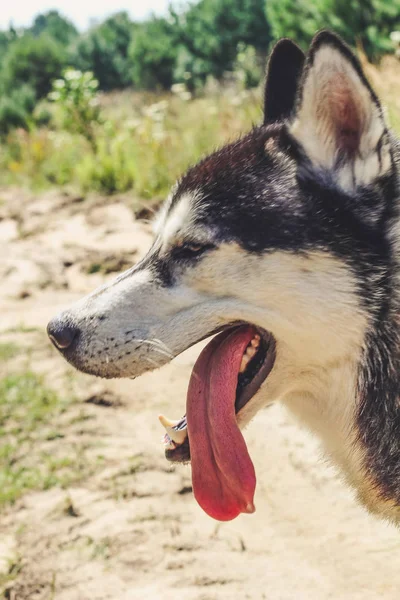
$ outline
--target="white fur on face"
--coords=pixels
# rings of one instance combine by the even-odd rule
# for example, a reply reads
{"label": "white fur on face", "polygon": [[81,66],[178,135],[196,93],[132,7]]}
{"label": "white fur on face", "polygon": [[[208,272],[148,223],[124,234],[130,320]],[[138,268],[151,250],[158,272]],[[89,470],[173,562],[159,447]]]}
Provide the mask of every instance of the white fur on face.
{"label": "white fur on face", "polygon": [[[357,283],[351,271],[343,262],[324,252],[311,252],[306,256],[280,251],[259,255],[246,253],[238,244],[230,243],[222,246],[181,272],[179,279],[169,288],[161,286],[148,269],[122,275],[112,284],[84,299],[70,311],[78,325],[84,324],[80,347],[82,369],[102,375],[118,377],[135,376],[162,365],[215,329],[235,321],[246,321],[271,332],[276,340],[276,361],[270,374],[260,389],[237,416],[241,428],[263,407],[275,401],[283,401],[305,425],[320,435],[327,451],[344,469],[349,480],[356,484],[361,473],[359,455],[353,446],[352,432],[356,399],[357,368],[368,322],[358,300]],[[190,205],[186,198],[167,219],[169,235],[174,238],[183,231],[182,214],[190,219]],[[98,323],[93,316],[106,313],[106,318]],[[168,246],[173,242],[166,236],[163,243]]]}
{"label": "white fur on face", "polygon": [[183,237],[200,236],[194,225],[194,219],[196,208],[198,207],[201,196],[199,192],[194,192],[182,194],[174,206],[170,209],[170,202],[167,202],[166,207],[161,210],[160,216],[157,220],[155,226],[155,233],[161,239],[163,247],[167,247],[173,245],[174,241],[182,239]]}
{"label": "white fur on face", "polygon": [[[362,341],[365,329],[365,315],[359,304],[356,280],[350,270],[343,262],[324,252],[314,251],[304,256],[282,251],[259,255],[247,253],[234,243],[224,245],[185,274],[184,281],[187,286],[199,292],[212,296],[215,302],[235,301],[238,313],[232,316],[237,320],[244,319],[271,331],[277,338],[285,341],[297,355],[296,361],[302,361],[306,364],[325,364],[345,354],[350,346],[358,346]],[[305,343],[308,351],[304,351]]]}
{"label": "white fur on face", "polygon": [[[306,74],[300,106],[291,128],[293,134],[303,146],[314,165],[330,170],[335,169],[339,159],[346,155],[346,134],[354,134],[355,139],[359,138],[358,147],[354,149],[354,155],[350,160],[341,161],[337,173],[339,183],[345,190],[353,190],[355,185],[367,185],[390,169],[391,163],[389,139],[385,139],[386,127],[380,109],[373,100],[370,92],[349,60],[339,51],[328,44],[318,49],[314,57],[314,62]],[[376,147],[382,141],[380,150]]]}
{"label": "white fur on face", "polygon": [[230,244],[223,247],[204,261],[188,275],[187,285],[200,292],[213,290],[214,298],[210,310],[216,310],[228,320],[245,320],[272,332],[276,340],[276,361],[271,373],[261,388],[238,415],[238,422],[243,428],[261,408],[275,401],[281,401],[311,430],[319,434],[329,455],[344,468],[350,482],[355,483],[360,473],[360,457],[353,443],[354,414],[356,403],[356,384],[360,357],[368,320],[358,301],[356,280],[343,262],[325,253],[312,251],[307,257],[279,251],[262,256],[248,255],[237,245]]}

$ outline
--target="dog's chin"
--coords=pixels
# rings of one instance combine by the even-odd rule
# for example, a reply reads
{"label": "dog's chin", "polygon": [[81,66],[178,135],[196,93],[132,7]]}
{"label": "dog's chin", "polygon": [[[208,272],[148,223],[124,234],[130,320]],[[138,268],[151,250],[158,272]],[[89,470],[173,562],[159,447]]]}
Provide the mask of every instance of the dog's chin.
{"label": "dog's chin", "polygon": [[150,362],[151,358],[149,357],[149,364],[144,365],[143,362],[137,363],[133,361],[129,362],[115,362],[111,359],[103,364],[92,363],[78,356],[69,356],[63,354],[64,358],[76,369],[82,373],[104,379],[119,379],[128,378],[133,380],[146,373],[162,367],[170,362],[174,357]]}

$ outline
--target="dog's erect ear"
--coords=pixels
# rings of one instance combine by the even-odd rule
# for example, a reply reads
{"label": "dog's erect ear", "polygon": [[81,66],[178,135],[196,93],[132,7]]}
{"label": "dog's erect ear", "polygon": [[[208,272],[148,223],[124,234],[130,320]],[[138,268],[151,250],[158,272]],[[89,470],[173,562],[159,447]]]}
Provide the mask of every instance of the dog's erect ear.
{"label": "dog's erect ear", "polygon": [[336,171],[337,179],[342,187],[350,190],[359,185],[366,185],[389,170],[391,165],[390,142],[380,104],[374,92],[365,78],[360,63],[349,48],[334,33],[323,31],[316,35],[311,45],[305,66],[296,104],[296,112],[290,128],[293,135],[302,145],[307,155],[315,166]]}
{"label": "dog's erect ear", "polygon": [[298,83],[301,75],[305,59],[303,51],[290,39],[281,39],[275,46],[272,51],[268,62],[264,96],[264,125],[283,120],[290,117],[294,107]]}

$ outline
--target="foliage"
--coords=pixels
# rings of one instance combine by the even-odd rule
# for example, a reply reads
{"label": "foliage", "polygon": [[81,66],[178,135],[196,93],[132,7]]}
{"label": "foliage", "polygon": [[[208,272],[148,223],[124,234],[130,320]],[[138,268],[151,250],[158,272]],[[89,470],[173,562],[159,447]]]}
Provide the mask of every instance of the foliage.
{"label": "foliage", "polygon": [[234,70],[237,78],[246,89],[253,88],[257,86],[263,78],[263,65],[253,46],[247,46],[242,43],[238,45],[238,51],[235,65],[234,66]]}
{"label": "foliage", "polygon": [[[260,90],[250,91],[232,86],[207,92],[205,97],[191,97],[182,86],[174,86],[174,93],[159,95],[126,91],[100,97],[102,123],[93,127],[94,139],[92,143],[84,134],[64,130],[32,127],[27,132],[20,129],[9,131],[4,144],[0,144],[0,185],[12,184],[25,185],[35,188],[43,188],[53,185],[69,185],[83,192],[97,191],[103,193],[122,192],[132,190],[135,196],[150,199],[164,198],[174,181],[188,166],[213,149],[236,137],[261,121],[261,101]],[[400,132],[400,93],[400,63],[393,57],[387,57],[379,69],[370,64],[365,65],[366,72],[388,108],[391,123]]]}
{"label": "foliage", "polygon": [[325,13],[328,19],[328,26],[344,37],[350,44],[359,43],[370,60],[378,60],[383,54],[393,51],[393,47],[390,37],[391,32],[400,27],[400,0],[364,0],[360,3],[356,0],[330,0]]}
{"label": "foliage", "polygon": [[129,48],[129,56],[131,67],[131,74],[132,82],[138,87],[152,90],[160,87],[168,90],[174,82],[174,72],[177,59],[177,30],[167,19],[154,17],[136,27],[132,41]]}
{"label": "foliage", "polygon": [[133,25],[126,12],[120,12],[110,17],[101,24],[94,27],[85,34],[81,36],[72,50],[70,61],[76,68],[82,71],[92,71],[102,90],[121,89],[131,84],[130,75],[130,66],[128,60],[128,49],[132,39]]}
{"label": "foliage", "polygon": [[[48,387],[41,376],[31,371],[16,371],[3,375],[0,379],[0,507],[14,502],[29,490],[44,490],[56,486],[66,487],[92,472],[94,465],[89,463],[85,454],[85,447],[81,444],[60,444],[66,420],[71,418],[67,416],[67,408],[72,407],[74,400],[60,397],[55,391]],[[85,415],[81,413],[75,419],[80,420]]]}
{"label": "foliage", "polygon": [[393,51],[393,45],[390,39],[390,33],[400,27],[400,0],[343,0],[268,0],[266,4],[267,15],[275,38],[286,36],[293,38],[305,48],[316,31],[322,28],[331,28],[339,34],[351,45],[360,44],[367,56],[371,60],[377,60],[385,53]]}
{"label": "foliage", "polygon": [[34,113],[36,102],[46,96],[55,77],[59,76],[66,62],[67,55],[65,47],[77,33],[75,27],[55,11],[37,16],[31,28],[27,31],[18,33],[12,28],[5,32],[0,32],[0,134],[3,135],[15,127],[27,128],[33,126],[35,122],[44,123],[48,121],[43,111]]}
{"label": "foliage", "polygon": [[192,78],[204,82],[209,75],[219,79],[227,72],[232,70],[236,59],[239,45],[252,46],[260,55],[265,55],[271,41],[269,25],[266,18],[265,9],[265,0],[220,0],[216,2],[212,0],[200,0],[182,13],[173,12],[177,28],[179,32],[181,45],[178,60],[178,76],[185,72],[190,74]]}
{"label": "foliage", "polygon": [[18,345],[13,342],[0,342],[0,362],[4,363],[6,361],[10,360],[16,356],[20,353],[20,349]]}
{"label": "foliage", "polygon": [[1,61],[6,54],[12,42],[16,39],[17,35],[15,30],[11,28],[7,31],[0,31],[0,59]]}
{"label": "foliage", "polygon": [[75,26],[69,20],[64,17],[56,10],[51,10],[45,13],[42,13],[36,16],[32,25],[28,30],[33,36],[37,37],[45,33],[56,40],[64,46],[68,46],[72,41],[78,37],[78,32]]}
{"label": "foliage", "polygon": [[[46,387],[40,377],[33,373],[28,372],[20,374],[12,374],[0,379],[0,506],[6,503],[13,502],[26,491],[30,489],[44,489],[59,482],[62,473],[61,468],[65,468],[67,464],[62,464],[54,458],[39,456],[35,458],[33,450],[37,441],[37,435],[38,429],[50,424],[56,414],[63,407],[56,393]],[[61,470],[56,474],[57,466]]]}
{"label": "foliage", "polygon": [[150,89],[162,88],[169,89],[173,83],[183,82],[192,90],[201,87],[210,76],[220,80],[227,71],[233,71],[239,48],[252,47],[257,57],[257,63],[263,62],[259,59],[265,56],[271,40],[264,7],[264,0],[200,0],[200,2],[190,5],[183,11],[171,10],[169,18],[152,18],[136,27],[129,51],[131,66],[132,82],[141,88]]}
{"label": "foliage", "polygon": [[41,189],[52,185],[63,186],[75,181],[76,168],[84,155],[91,152],[90,143],[82,136],[74,135],[67,132],[33,128],[29,132],[19,128],[9,132],[4,142],[0,147],[0,181],[5,185],[14,183]]}
{"label": "foliage", "polygon": [[72,133],[78,133],[83,135],[92,142],[93,140],[93,126],[100,121],[100,112],[97,94],[99,84],[91,72],[83,72],[69,68],[64,71],[62,78],[54,81],[52,91],[49,95],[49,99],[54,102],[58,109],[58,117],[60,128]]}
{"label": "foliage", "polygon": [[[70,21],[54,10],[38,15],[29,29],[0,31],[0,93],[9,97],[11,90],[28,83],[34,90],[38,99],[45,97],[50,89],[52,80],[58,77],[65,67],[71,66],[83,72],[91,71],[99,82],[99,89],[105,91],[125,88],[132,85],[138,89],[170,89],[175,83],[183,83],[191,92],[201,90],[208,78],[223,80],[226,74],[236,70],[246,87],[257,84],[272,38],[291,36],[305,48],[318,28],[329,27],[341,34],[350,44],[362,46],[370,60],[378,60],[386,53],[395,51],[396,42],[391,39],[391,33],[400,28],[400,0],[248,0],[195,0],[179,5],[176,0],[165,18],[150,17],[141,23],[132,22],[126,12],[118,12],[81,35]],[[20,106],[15,108],[15,114],[10,122],[22,122]],[[11,105],[10,98],[5,103]]]}
{"label": "foliage", "polygon": [[[332,27],[350,43],[361,45],[371,59],[379,59],[385,52],[395,51],[398,40],[393,32],[400,29],[400,0],[246,0],[196,0],[178,9],[171,9],[165,18],[151,17],[140,23],[132,23],[126,12],[119,12],[80,35],[70,22],[55,10],[39,15],[29,29],[0,31],[0,183],[27,183],[36,187],[71,184],[85,191],[94,190],[110,193],[133,189],[137,195],[148,198],[163,196],[175,177],[202,154],[251,126],[256,121],[261,100],[247,91],[262,80],[266,53],[273,37],[292,36],[305,47],[316,30],[322,27]],[[137,90],[167,90],[173,93],[156,97],[149,93],[98,94],[98,89],[109,91],[132,86]],[[390,95],[389,113],[396,118],[398,92]],[[200,98],[205,85],[208,99]],[[397,75],[390,86],[396,90]],[[51,103],[45,101],[51,89]]]}
{"label": "foliage", "polygon": [[38,38],[30,34],[25,34],[12,43],[3,61],[1,77],[1,87],[6,94],[25,84],[29,85],[34,91],[37,99],[43,98],[50,90],[53,79],[60,76],[66,62],[66,56],[65,51],[61,45],[47,34],[41,34]]}
{"label": "foliage", "polygon": [[32,113],[35,107],[36,101],[36,94],[32,87],[28,85],[22,85],[22,86],[11,91],[9,95],[7,96],[0,97],[0,134],[4,134],[16,127],[27,128],[32,121]]}
{"label": "foliage", "polygon": [[211,149],[249,129],[253,123],[260,120],[260,100],[258,95],[246,91],[240,92],[236,91],[188,101],[184,95],[169,95],[162,99],[148,95],[144,96],[127,92],[110,98],[109,105],[101,108],[105,124],[95,129],[95,143],[91,144],[83,135],[70,132],[32,129],[29,133],[19,130],[10,132],[4,145],[0,147],[0,185],[11,183],[26,184],[38,188],[54,185],[72,184],[85,192],[94,190],[104,193],[109,193],[133,190],[137,196],[151,199],[164,197],[176,177],[192,163]]}

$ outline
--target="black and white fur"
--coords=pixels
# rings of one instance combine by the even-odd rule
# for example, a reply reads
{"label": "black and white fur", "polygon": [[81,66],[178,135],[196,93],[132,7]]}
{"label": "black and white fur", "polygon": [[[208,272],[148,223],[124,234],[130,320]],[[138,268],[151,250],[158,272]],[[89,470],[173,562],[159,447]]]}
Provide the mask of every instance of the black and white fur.
{"label": "black and white fur", "polygon": [[154,244],[141,262],[111,283],[85,298],[50,323],[49,333],[68,361],[85,372],[104,377],[133,377],[163,364],[225,324],[246,321],[271,332],[276,340],[276,362],[265,383],[238,415],[238,423],[244,427],[260,408],[280,400],[320,437],[326,451],[370,510],[395,521],[400,522],[400,411],[399,400],[400,356],[398,291],[399,287],[399,153],[397,141],[388,129],[380,103],[350,49],[331,32],[320,32],[314,39],[306,57],[289,39],[280,41],[270,57],[266,88],[264,122],[244,137],[214,153],[189,170],[176,185],[158,217]]}

